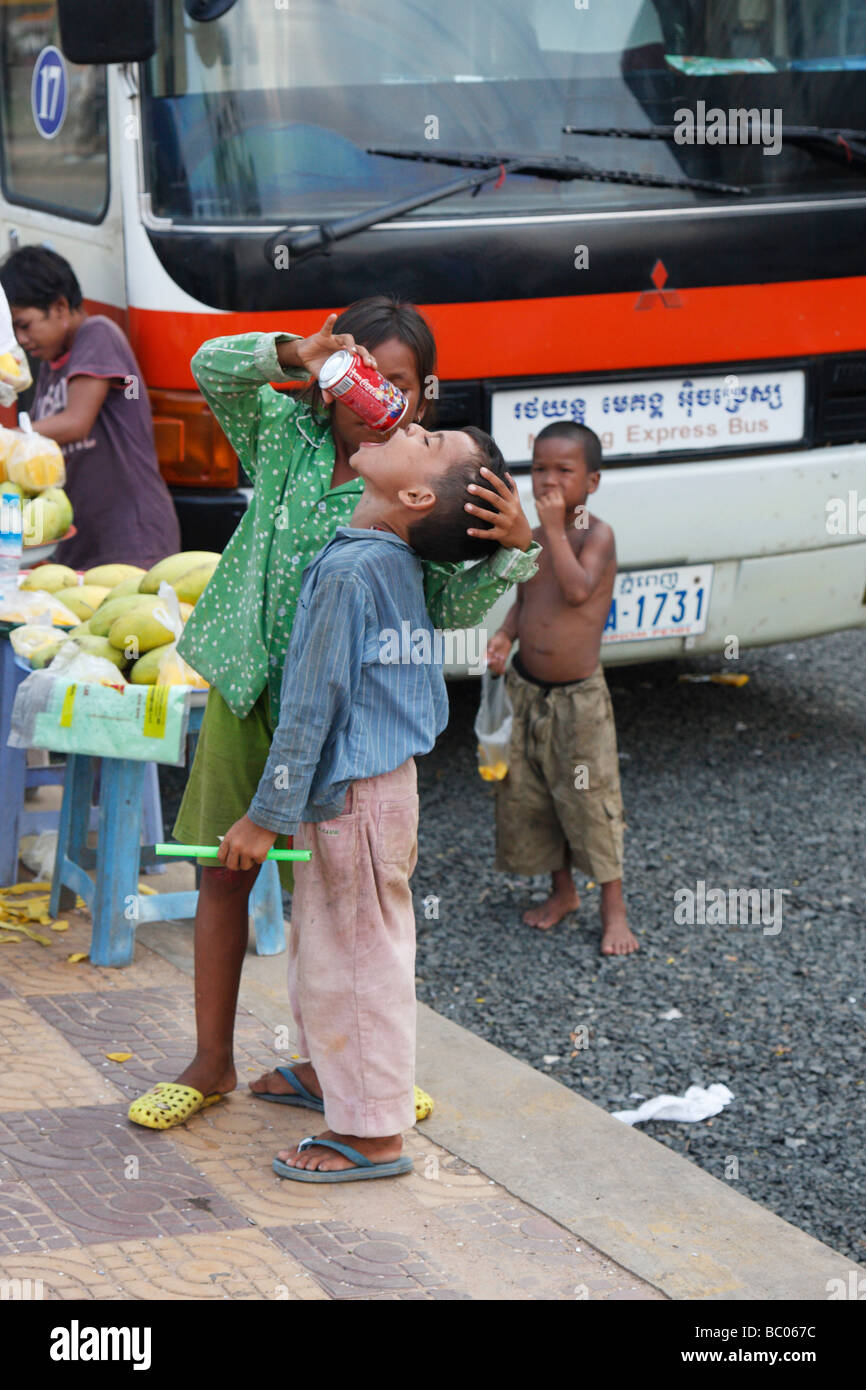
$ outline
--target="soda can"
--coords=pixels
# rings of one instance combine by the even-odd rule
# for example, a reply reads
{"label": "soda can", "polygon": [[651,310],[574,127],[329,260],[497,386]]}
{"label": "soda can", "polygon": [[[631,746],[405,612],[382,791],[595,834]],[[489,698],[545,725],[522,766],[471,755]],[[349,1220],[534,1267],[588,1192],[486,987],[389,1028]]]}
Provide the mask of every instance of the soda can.
{"label": "soda can", "polygon": [[339,399],[371,429],[386,432],[391,430],[402,422],[408,410],[409,402],[405,394],[374,368],[367,365],[358,356],[344,349],[331,355],[323,365],[318,377],[319,385]]}

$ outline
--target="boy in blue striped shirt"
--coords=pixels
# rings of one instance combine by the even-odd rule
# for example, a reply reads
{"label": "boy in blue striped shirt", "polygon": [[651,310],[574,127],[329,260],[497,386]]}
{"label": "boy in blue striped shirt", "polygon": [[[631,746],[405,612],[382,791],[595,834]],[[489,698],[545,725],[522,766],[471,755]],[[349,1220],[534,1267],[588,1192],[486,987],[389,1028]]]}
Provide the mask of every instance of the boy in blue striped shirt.
{"label": "boy in blue striped shirt", "polygon": [[[366,483],[350,527],[341,528],[306,570],[283,677],[280,718],[263,776],[247,814],[229,829],[218,856],[229,869],[248,869],[264,860],[278,833],[293,835],[295,847],[312,852],[296,869],[289,957],[289,990],[301,1051],[311,1061],[281,1070],[292,1090],[264,1097],[324,1111],[329,1130],[274,1159],[274,1169],[283,1177],[310,1182],[336,1182],[398,1174],[413,1167],[402,1151],[402,1131],[414,1124],[415,998],[414,986],[415,924],[409,879],[416,863],[418,807],[414,755],[428,752],[447,723],[448,697],[424,600],[422,560],[455,561],[480,558],[497,545],[483,534],[499,517],[488,509],[494,498],[505,498],[518,512],[513,577],[517,583],[533,574],[538,550],[494,440],[478,429],[430,433],[415,423],[381,444],[363,444],[350,461]],[[394,662],[392,636],[408,624],[414,645]]]}

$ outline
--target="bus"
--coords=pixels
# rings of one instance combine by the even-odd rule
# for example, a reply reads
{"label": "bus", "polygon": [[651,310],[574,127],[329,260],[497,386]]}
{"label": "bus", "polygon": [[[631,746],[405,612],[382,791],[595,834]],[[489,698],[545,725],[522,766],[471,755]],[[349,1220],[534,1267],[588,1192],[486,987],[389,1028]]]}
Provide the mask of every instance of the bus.
{"label": "bus", "polygon": [[[49,243],[76,267],[90,310],[115,316],[129,334],[151,396],[161,468],[173,491],[187,547],[221,549],[248,503],[248,479],[194,387],[188,362],[203,339],[248,330],[314,331],[328,312],[375,291],[417,302],[436,330],[439,376],[425,384],[443,426],[479,425],[495,433],[534,521],[528,470],[534,435],[552,419],[582,420],[602,436],[606,467],[593,505],[616,531],[619,573],[603,646],[606,663],[720,653],[864,625],[866,616],[866,12],[865,0],[436,0],[108,0],[0,0],[0,253],[29,242]],[[496,626],[508,605],[503,599],[486,622]]]}

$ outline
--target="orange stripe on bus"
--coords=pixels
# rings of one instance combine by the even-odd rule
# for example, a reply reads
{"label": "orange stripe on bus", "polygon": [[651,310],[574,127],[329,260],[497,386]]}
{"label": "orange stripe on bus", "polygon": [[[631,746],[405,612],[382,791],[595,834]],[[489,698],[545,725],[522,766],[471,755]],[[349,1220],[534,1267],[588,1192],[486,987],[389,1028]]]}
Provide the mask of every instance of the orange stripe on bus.
{"label": "orange stripe on bus", "polygon": [[[686,289],[666,288],[677,296],[681,307],[670,308],[653,292],[421,305],[438,339],[440,376],[449,380],[621,370],[754,359],[805,356],[866,350],[866,276],[838,279]],[[306,335],[317,330],[334,305],[319,309],[220,314],[163,312],[129,307],[132,341],[149,387],[193,386],[188,363],[198,346],[210,337],[253,331],[276,331],[287,328]]]}

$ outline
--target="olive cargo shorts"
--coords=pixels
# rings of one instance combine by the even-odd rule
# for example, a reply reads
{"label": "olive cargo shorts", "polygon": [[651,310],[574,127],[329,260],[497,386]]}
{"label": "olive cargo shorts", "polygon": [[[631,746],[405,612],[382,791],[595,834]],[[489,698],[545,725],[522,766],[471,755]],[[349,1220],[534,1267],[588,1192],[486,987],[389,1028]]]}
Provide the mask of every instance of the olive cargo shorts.
{"label": "olive cargo shorts", "polygon": [[497,870],[531,876],[563,868],[566,844],[576,867],[599,884],[622,878],[624,824],[613,708],[601,665],[584,681],[549,688],[527,681],[511,668],[505,678],[514,713],[512,735],[508,753],[508,774],[496,789]]}

